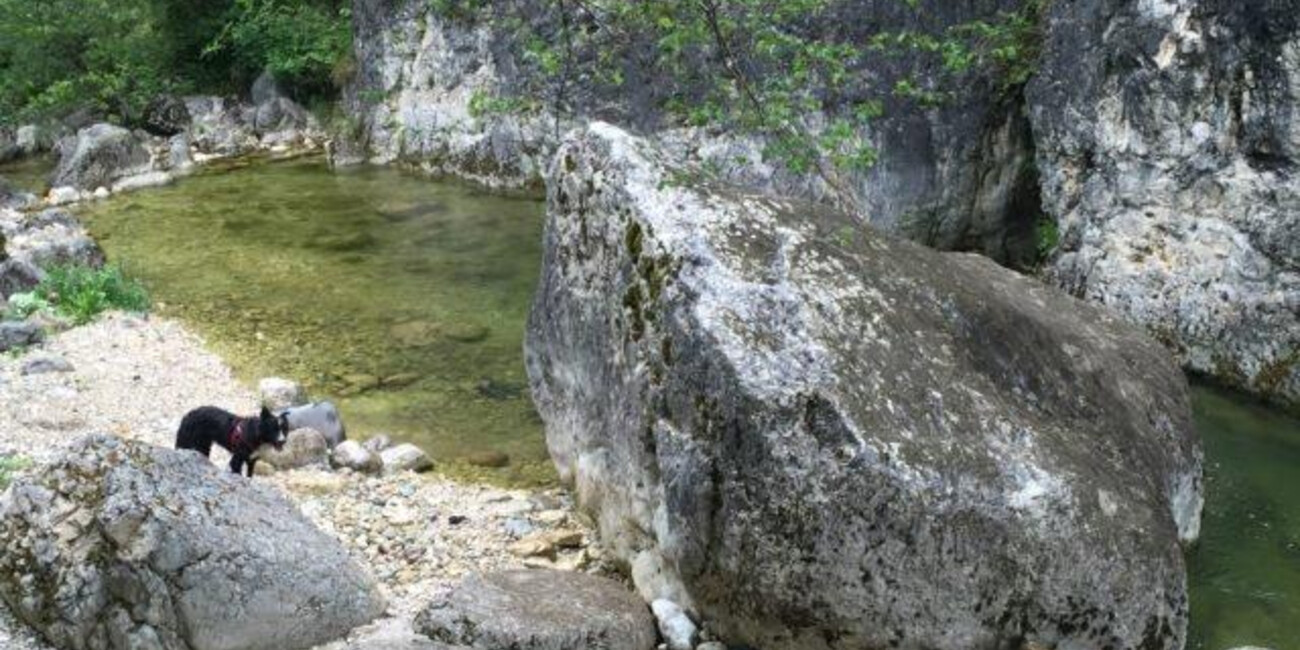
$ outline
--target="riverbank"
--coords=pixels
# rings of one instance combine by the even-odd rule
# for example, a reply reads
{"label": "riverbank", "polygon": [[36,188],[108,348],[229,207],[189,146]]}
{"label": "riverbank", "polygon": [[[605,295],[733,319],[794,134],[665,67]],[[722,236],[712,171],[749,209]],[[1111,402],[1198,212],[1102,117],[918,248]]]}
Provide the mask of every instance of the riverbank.
{"label": "riverbank", "polygon": [[[559,490],[513,490],[454,482],[436,473],[373,477],[318,469],[283,472],[253,480],[283,493],[321,529],[339,539],[379,582],[389,605],[389,616],[409,620],[421,607],[471,572],[538,566],[606,572],[602,551],[592,542],[588,529],[573,515],[570,496]],[[27,471],[38,471],[39,464],[56,457],[68,443],[85,435],[104,432],[170,448],[177,422],[192,407],[209,404],[240,412],[252,412],[258,404],[255,393],[239,383],[225,362],[207,349],[204,341],[171,319],[114,313],[86,326],[55,334],[42,346],[0,360],[0,454],[18,454],[36,461]],[[44,650],[48,647],[0,606],[0,647],[15,650]],[[222,467],[228,457],[217,449],[211,461]]]}

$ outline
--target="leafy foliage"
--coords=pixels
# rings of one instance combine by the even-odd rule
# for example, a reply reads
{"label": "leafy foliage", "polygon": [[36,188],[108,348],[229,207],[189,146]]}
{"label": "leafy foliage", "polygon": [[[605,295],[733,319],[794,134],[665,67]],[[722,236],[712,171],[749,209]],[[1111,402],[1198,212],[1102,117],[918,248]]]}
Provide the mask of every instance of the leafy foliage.
{"label": "leafy foliage", "polygon": [[103,311],[118,309],[136,312],[146,312],[150,305],[148,293],[140,282],[127,276],[119,266],[107,266],[99,269],[78,265],[66,265],[47,269],[46,276],[34,291],[35,297],[52,306],[56,312],[71,319],[77,324],[84,324]]}
{"label": "leafy foliage", "polygon": [[[846,4],[843,0],[499,0],[427,0],[430,12],[448,21],[488,21],[497,31],[514,35],[514,59],[523,63],[523,82],[507,94],[477,97],[471,110],[477,115],[532,110],[544,106],[556,115],[576,113],[589,94],[650,98],[657,109],[682,125],[729,129],[762,136],[768,155],[797,173],[817,172],[834,186],[840,171],[869,168],[878,156],[868,139],[871,123],[885,112],[884,98],[896,98],[930,107],[942,105],[949,98],[931,85],[905,77],[883,92],[860,92],[872,86],[871,65],[880,58],[900,54],[932,54],[941,60],[941,69],[957,75],[978,67],[995,72],[1006,88],[1025,83],[1034,68],[1039,9],[1045,0],[1023,0],[1022,9],[990,20],[962,24],[936,34],[913,31],[876,34],[872,39],[837,25]],[[895,0],[910,11],[921,11],[917,0]]]}
{"label": "leafy foliage", "polygon": [[172,42],[159,28],[159,16],[154,0],[0,0],[0,116],[24,119],[85,106],[133,117],[154,94],[174,85],[160,64],[169,58]]}
{"label": "leafy foliage", "polygon": [[31,465],[31,461],[25,457],[14,455],[0,456],[0,490],[6,489],[16,473],[25,469]]}
{"label": "leafy foliage", "polygon": [[0,0],[0,122],[36,121],[88,107],[129,125],[139,119],[144,105],[160,92],[241,92],[264,68],[273,71],[304,99],[332,94],[336,76],[347,71],[351,44],[348,0]]}
{"label": "leafy foliage", "polygon": [[338,0],[234,0],[223,29],[204,50],[206,55],[225,53],[244,69],[251,71],[265,69],[295,86],[313,92],[324,92],[333,82],[337,69],[348,65],[347,53],[351,45],[350,8]]}
{"label": "leafy foliage", "polygon": [[1060,235],[1058,223],[1050,217],[1045,216],[1037,222],[1035,229],[1037,248],[1040,261],[1046,261],[1056,250],[1060,243]]}

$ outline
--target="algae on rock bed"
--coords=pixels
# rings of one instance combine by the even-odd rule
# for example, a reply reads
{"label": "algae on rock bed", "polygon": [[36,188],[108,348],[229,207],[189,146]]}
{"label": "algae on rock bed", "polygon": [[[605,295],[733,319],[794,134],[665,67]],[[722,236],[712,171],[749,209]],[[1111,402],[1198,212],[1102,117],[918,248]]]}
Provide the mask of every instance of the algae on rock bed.
{"label": "algae on rock bed", "polygon": [[[90,229],[109,255],[147,283],[163,314],[179,317],[203,335],[246,381],[273,374],[304,380],[313,396],[337,400],[352,436],[383,432],[424,446],[450,473],[518,485],[551,483],[555,474],[546,455],[541,424],[529,399],[521,352],[525,318],[540,265],[541,204],[497,197],[454,184],[436,183],[388,169],[365,169],[333,175],[318,159],[307,159],[197,175],[166,188],[121,196],[83,210]],[[455,461],[483,452],[504,452],[512,458],[507,468],[486,470]]]}

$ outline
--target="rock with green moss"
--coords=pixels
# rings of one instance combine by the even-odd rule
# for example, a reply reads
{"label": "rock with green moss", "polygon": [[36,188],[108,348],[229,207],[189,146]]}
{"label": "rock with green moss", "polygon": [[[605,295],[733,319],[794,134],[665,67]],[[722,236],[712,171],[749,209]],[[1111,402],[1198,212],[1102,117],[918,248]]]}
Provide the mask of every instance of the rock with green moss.
{"label": "rock with green moss", "polygon": [[1017,646],[1026,639],[1060,646],[1180,649],[1187,635],[1187,589],[1181,544],[1197,539],[1202,501],[1202,451],[1193,430],[1186,380],[1166,350],[1135,326],[976,255],[937,252],[869,230],[837,211],[693,181],[690,170],[673,169],[656,147],[613,127],[596,123],[561,147],[551,171],[543,271],[527,331],[526,365],[552,457],[585,511],[598,523],[603,545],[627,565],[643,598],[670,600],[734,644],[786,649],[921,647],[949,650]]}
{"label": "rock with green moss", "polygon": [[62,458],[31,477],[19,479],[0,499],[0,597],[17,616],[36,629],[56,647],[73,650],[108,648],[153,648],[159,650],[241,650],[304,649],[345,636],[350,629],[373,620],[386,608],[373,580],[335,539],[317,530],[287,499],[255,482],[220,470],[196,453],[161,448],[107,436],[93,436],[75,443]]}

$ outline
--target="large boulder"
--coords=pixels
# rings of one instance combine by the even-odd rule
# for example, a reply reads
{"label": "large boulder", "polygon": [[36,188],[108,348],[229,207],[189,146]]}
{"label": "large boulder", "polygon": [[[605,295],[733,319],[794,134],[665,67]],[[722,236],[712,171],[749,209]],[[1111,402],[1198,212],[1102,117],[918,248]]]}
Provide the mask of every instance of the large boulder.
{"label": "large boulder", "polygon": [[141,140],[129,130],[112,125],[100,123],[80,130],[73,140],[68,140],[60,143],[60,159],[51,179],[51,187],[67,187],[91,191],[101,187],[111,187],[115,181],[131,176],[151,172],[151,157]]}
{"label": "large boulder", "polygon": [[1046,208],[1060,220],[1061,247],[1051,267],[1051,277],[1071,293],[1103,304],[1154,332],[1188,368],[1283,404],[1300,405],[1300,12],[1294,2],[1224,2],[1220,0],[1081,0],[1050,3],[1041,70],[1028,90]]}
{"label": "large boulder", "polygon": [[656,635],[654,620],[644,603],[621,585],[608,579],[580,573],[538,569],[470,575],[454,590],[433,602],[416,617],[415,629],[435,641],[470,646],[483,650],[650,650],[655,647]]}
{"label": "large boulder", "polygon": [[553,460],[613,554],[627,563],[643,597],[674,601],[734,641],[764,648],[924,647],[946,650],[1009,647],[1026,639],[1060,647],[1182,648],[1188,603],[1181,543],[1197,538],[1202,500],[1201,448],[1193,430],[1186,381],[1166,351],[1138,328],[975,255],[940,253],[869,230],[837,211],[691,181],[692,172],[666,166],[654,146],[599,122],[561,146],[551,171],[543,271],[527,331],[525,361]]}
{"label": "large boulder", "polygon": [[169,137],[182,133],[189,128],[192,119],[184,100],[174,95],[160,95],[152,100],[145,108],[143,116],[143,126],[149,133],[160,136]]}
{"label": "large boulder", "polygon": [[241,104],[235,99],[212,96],[187,96],[184,100],[192,121],[190,134],[194,146],[204,155],[229,156],[240,155],[256,149],[258,144],[257,137],[252,130],[251,107]]}
{"label": "large boulder", "polygon": [[16,142],[21,154],[27,156],[36,155],[48,151],[52,146],[55,138],[53,129],[32,124],[16,128]]}
{"label": "large boulder", "polygon": [[16,482],[0,499],[0,596],[14,613],[59,648],[78,650],[113,648],[150,648],[160,650],[263,650],[308,648],[340,637],[381,614],[385,606],[373,582],[336,540],[318,530],[289,502],[270,488],[218,469],[198,454],[159,448],[106,436],[92,436],[74,444],[64,457],[36,476]]}

